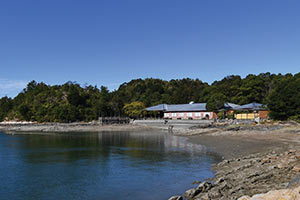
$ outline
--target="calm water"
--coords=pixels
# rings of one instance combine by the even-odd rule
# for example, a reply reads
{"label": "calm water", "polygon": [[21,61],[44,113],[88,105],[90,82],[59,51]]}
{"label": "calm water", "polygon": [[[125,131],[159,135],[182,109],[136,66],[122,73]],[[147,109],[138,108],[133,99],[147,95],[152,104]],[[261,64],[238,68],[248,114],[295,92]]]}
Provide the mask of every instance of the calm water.
{"label": "calm water", "polygon": [[212,163],[218,161],[218,157],[206,154],[206,150],[203,146],[187,144],[183,138],[163,133],[146,132],[142,133],[124,132],[103,133],[85,133],[41,135],[10,135],[0,134],[0,200],[17,200],[64,199],[113,200],[119,199],[126,200],[163,200],[173,195],[182,193],[193,186],[191,183],[196,180],[203,180],[214,175],[210,170]]}

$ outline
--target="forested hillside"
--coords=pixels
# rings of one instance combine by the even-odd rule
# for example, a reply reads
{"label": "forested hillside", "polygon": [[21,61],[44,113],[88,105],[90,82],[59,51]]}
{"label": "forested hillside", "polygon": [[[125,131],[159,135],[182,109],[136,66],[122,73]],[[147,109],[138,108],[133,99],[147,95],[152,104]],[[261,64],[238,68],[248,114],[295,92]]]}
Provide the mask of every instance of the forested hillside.
{"label": "forested hillside", "polygon": [[55,85],[51,86],[44,83],[30,82],[25,89],[14,98],[2,97],[0,100],[0,121],[7,120],[20,120],[44,122],[62,122],[89,121],[97,119],[100,116],[123,116],[128,115],[135,117],[144,114],[143,112],[136,112],[135,107],[141,110],[142,108],[162,103],[173,104],[195,102],[207,102],[208,109],[213,110],[217,110],[222,106],[224,102],[230,102],[238,104],[243,104],[255,102],[267,104],[270,110],[270,116],[274,119],[284,120],[289,119],[300,120],[300,73],[294,75],[290,74],[283,75],[279,74],[262,73],[258,75],[249,75],[244,78],[237,76],[228,76],[219,81],[209,84],[197,79],[179,79],[167,81],[158,79],[137,79],[123,84],[116,90],[111,92],[105,87],[87,86],[83,87],[74,82],[68,82],[62,85]]}

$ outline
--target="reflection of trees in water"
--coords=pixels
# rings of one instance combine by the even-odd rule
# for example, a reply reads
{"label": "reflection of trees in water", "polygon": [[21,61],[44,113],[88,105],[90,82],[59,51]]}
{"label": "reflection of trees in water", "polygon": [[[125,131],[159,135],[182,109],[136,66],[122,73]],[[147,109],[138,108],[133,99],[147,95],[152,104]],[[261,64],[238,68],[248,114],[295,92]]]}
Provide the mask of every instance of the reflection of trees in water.
{"label": "reflection of trees in water", "polygon": [[140,151],[143,149],[147,149],[152,148],[157,150],[162,149],[164,144],[162,140],[163,136],[159,135],[139,134],[132,134],[128,132],[105,132],[101,133],[72,133],[62,134],[40,135],[24,135],[16,136],[20,138],[12,141],[16,144],[13,146],[22,152],[26,152],[26,156],[24,158],[29,162],[74,162],[81,159],[90,160],[99,160],[102,162],[106,162],[113,152],[114,153],[124,154],[124,151]]}
{"label": "reflection of trees in water", "polygon": [[121,176],[129,179],[133,172],[138,171],[137,177],[146,171],[159,170],[163,170],[170,171],[180,169],[189,169],[190,163],[196,164],[200,164],[199,159],[203,154],[195,148],[190,148],[189,144],[182,138],[162,133],[141,132],[105,132],[101,133],[74,133],[43,135],[25,135],[5,136],[10,138],[7,151],[15,150],[16,154],[16,162],[10,162],[9,166],[13,180],[9,187],[15,187],[16,192],[19,188],[26,190],[26,197],[37,199],[43,199],[44,195],[54,195],[58,192],[64,190],[71,193],[78,189],[87,189],[93,191],[102,190],[107,184],[111,184]]}
{"label": "reflection of trees in water", "polygon": [[164,142],[165,138],[163,134],[159,133],[154,133],[148,132],[144,133],[138,132],[125,133],[121,132],[115,132],[112,134],[108,132],[104,132],[106,133],[99,134],[99,140],[102,140],[104,144],[108,144],[114,146],[111,150],[112,153],[117,154],[121,154],[125,156],[130,159],[144,160],[153,161],[161,161],[165,159],[165,144]]}
{"label": "reflection of trees in water", "polygon": [[34,135],[26,136],[22,142],[21,149],[27,151],[26,159],[30,162],[63,162],[67,163],[70,162],[74,162],[81,159],[90,160],[99,160],[105,163],[110,154],[110,146],[102,146],[97,139],[96,134],[83,134],[85,135],[77,134],[54,134],[52,135]]}
{"label": "reflection of trees in water", "polygon": [[81,159],[93,162],[94,161],[100,161],[104,164],[112,154],[115,155],[124,155],[131,159],[136,159],[159,162],[169,160],[176,160],[176,156],[182,156],[187,159],[193,156],[202,156],[199,154],[206,154],[206,149],[204,146],[187,143],[183,138],[162,133],[140,132],[103,132],[101,133],[73,133],[44,135],[30,135],[22,136],[24,140],[22,140],[21,150],[25,150],[28,151],[26,158],[30,162],[74,162]]}
{"label": "reflection of trees in water", "polygon": [[98,134],[98,138],[102,143],[102,145],[119,146],[123,147],[136,148],[163,148],[164,142],[164,138],[163,134],[158,134],[147,132],[148,133],[143,133],[137,132],[139,133],[129,132],[104,132]]}

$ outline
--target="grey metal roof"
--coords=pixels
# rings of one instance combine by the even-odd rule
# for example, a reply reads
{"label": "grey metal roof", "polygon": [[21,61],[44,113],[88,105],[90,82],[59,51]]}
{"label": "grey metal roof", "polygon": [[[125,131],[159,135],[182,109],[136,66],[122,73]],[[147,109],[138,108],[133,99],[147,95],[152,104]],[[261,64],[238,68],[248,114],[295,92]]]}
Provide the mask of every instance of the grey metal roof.
{"label": "grey metal roof", "polygon": [[156,105],[151,107],[146,108],[147,111],[162,111],[166,110],[167,106],[167,104],[158,104],[160,105]]}
{"label": "grey metal roof", "polygon": [[228,103],[224,103],[224,108],[231,109],[235,108],[240,106],[240,105],[227,102]]}
{"label": "grey metal roof", "polygon": [[154,106],[146,108],[147,111],[156,111],[173,112],[191,111],[206,111],[206,103],[194,103],[192,104],[170,104],[172,105],[165,104],[161,104]]}
{"label": "grey metal roof", "polygon": [[249,103],[251,104],[247,104],[239,106],[234,108],[234,110],[266,110],[266,105],[258,103]]}

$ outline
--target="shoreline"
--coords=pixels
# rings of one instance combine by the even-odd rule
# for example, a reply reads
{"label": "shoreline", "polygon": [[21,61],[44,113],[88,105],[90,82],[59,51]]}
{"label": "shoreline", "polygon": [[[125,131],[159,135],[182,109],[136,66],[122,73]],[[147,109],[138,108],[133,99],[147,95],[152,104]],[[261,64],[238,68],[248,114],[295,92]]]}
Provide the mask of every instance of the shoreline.
{"label": "shoreline", "polygon": [[[174,127],[173,134],[179,136],[186,137],[188,142],[203,145],[207,147],[209,152],[215,153],[223,157],[223,161],[217,163],[212,166],[215,176],[199,185],[195,188],[188,190],[181,196],[175,196],[170,198],[171,200],[183,198],[183,196],[188,200],[198,200],[203,199],[214,200],[237,199],[245,195],[252,196],[259,193],[265,193],[270,191],[289,188],[291,184],[300,172],[300,125],[288,125],[280,125],[222,126],[218,127],[212,126],[207,126],[183,128]],[[23,134],[75,132],[127,131],[148,131],[153,130],[168,131],[168,125],[152,126],[140,124],[112,125],[102,125],[95,123],[73,123],[69,124],[55,123],[43,123],[41,124],[10,124],[6,125],[0,124],[0,131],[9,134]],[[300,176],[296,182],[295,186],[300,186]]]}
{"label": "shoreline", "polygon": [[56,133],[79,132],[92,132],[115,131],[139,131],[154,130],[157,128],[153,127],[149,127],[140,125],[126,124],[103,125],[102,125],[98,123],[30,123],[26,124],[20,123],[17,123],[13,124],[0,124],[0,131],[1,131],[7,134],[31,134],[52,133]]}
{"label": "shoreline", "polygon": [[[295,187],[300,187],[300,151],[300,125],[289,125],[287,126],[280,126],[273,130],[266,129],[263,125],[258,129],[251,127],[245,128],[245,130],[225,130],[223,127],[216,131],[210,132],[204,129],[182,133],[178,132],[178,135],[187,135],[188,141],[193,143],[207,146],[208,150],[219,153],[223,156],[224,160],[221,162],[213,165],[212,168],[215,173],[215,177],[201,183],[196,187],[186,191],[183,196],[188,200],[198,200],[202,199],[215,200],[239,199],[244,200],[251,199],[250,196],[263,193],[271,192],[264,196],[271,195],[274,191],[278,196],[280,192],[287,192],[292,193]],[[176,196],[172,199],[180,198],[180,196]],[[286,189],[282,191],[276,191],[281,189]],[[288,200],[293,198],[284,198]],[[300,195],[296,198],[300,198]]]}

